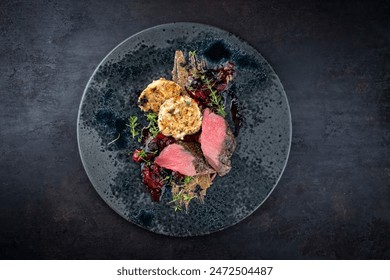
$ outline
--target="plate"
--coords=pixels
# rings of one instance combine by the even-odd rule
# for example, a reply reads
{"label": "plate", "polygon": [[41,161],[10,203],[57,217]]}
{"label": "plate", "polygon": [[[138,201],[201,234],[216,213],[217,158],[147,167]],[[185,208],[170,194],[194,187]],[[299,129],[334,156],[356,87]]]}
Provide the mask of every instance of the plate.
{"label": "plate", "polygon": [[[208,234],[234,225],[255,211],[269,196],[277,184],[285,168],[289,153],[291,140],[291,116],[286,95],[279,78],[261,54],[245,42],[231,33],[212,26],[194,23],[170,23],[149,28],[130,37],[113,49],[101,62],[92,75],[86,87],[80,104],[77,127],[79,151],[86,172],[93,186],[105,202],[123,218],[141,227],[156,233],[174,236],[192,236]],[[232,103],[237,107],[241,117],[241,125],[236,138],[238,144],[232,159],[232,171],[223,177],[217,177],[212,186],[207,192],[204,205],[196,201],[190,203],[189,211],[175,212],[169,203],[171,196],[170,189],[165,190],[162,200],[158,203],[152,202],[141,181],[139,164],[133,162],[129,154],[139,146],[139,142],[133,140],[126,125],[129,116],[136,115],[142,118],[142,113],[137,104],[137,99],[141,91],[153,80],[163,77],[170,79],[173,66],[174,52],[178,49],[189,51],[195,50],[212,68],[231,60],[236,66],[236,75],[234,79],[234,91],[238,101]],[[235,125],[230,114],[227,117],[233,130]],[[227,97],[226,106],[228,112],[232,101]]]}

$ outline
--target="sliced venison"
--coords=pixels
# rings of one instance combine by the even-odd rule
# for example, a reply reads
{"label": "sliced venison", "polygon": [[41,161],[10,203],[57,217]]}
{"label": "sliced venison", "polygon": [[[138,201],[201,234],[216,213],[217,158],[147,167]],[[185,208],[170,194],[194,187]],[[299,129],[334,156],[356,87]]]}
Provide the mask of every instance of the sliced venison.
{"label": "sliced venison", "polygon": [[167,169],[178,172],[183,175],[190,176],[209,174],[215,173],[215,170],[211,168],[209,164],[205,160],[202,154],[201,149],[199,144],[194,142],[184,142],[180,141],[169,145],[162,150],[159,156],[155,158],[155,163],[160,166]]}
{"label": "sliced venison", "polygon": [[208,162],[217,172],[221,176],[227,175],[231,168],[231,161],[230,159],[236,147],[236,140],[228,124],[224,118],[212,112],[210,109],[206,108],[203,113],[202,128],[200,137],[201,149],[205,158]]}

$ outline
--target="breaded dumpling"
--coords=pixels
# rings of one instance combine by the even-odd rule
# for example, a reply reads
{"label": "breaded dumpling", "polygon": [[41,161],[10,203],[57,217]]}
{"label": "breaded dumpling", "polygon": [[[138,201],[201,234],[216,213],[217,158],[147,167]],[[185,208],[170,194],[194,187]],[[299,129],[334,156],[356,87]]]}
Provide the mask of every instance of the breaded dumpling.
{"label": "breaded dumpling", "polygon": [[160,80],[156,80],[149,84],[146,89],[143,90],[138,99],[138,104],[140,108],[144,111],[152,111],[158,114],[161,105],[168,99],[174,97],[179,97],[182,89],[179,85],[172,81],[162,78],[158,79]]}
{"label": "breaded dumpling", "polygon": [[200,110],[196,102],[191,98],[187,96],[180,96],[178,97],[174,97],[167,100],[161,105],[160,110],[158,116],[158,125],[160,130],[164,135],[168,136],[172,136],[177,139],[182,139],[186,135],[190,135],[196,133],[200,129],[202,121],[202,115]]}

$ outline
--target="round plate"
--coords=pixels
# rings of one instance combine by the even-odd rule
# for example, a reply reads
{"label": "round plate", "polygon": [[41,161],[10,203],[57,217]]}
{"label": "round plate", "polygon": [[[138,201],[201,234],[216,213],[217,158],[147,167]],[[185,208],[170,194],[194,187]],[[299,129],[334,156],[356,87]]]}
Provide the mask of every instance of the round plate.
{"label": "round plate", "polygon": [[[193,23],[172,23],[157,26],[143,31],[132,36],[120,44],[107,55],[99,65],[88,82],[81,101],[78,119],[78,141],[81,158],[87,174],[95,189],[108,205],[125,219],[141,227],[157,233],[175,236],[191,236],[208,234],[236,224],[255,211],[268,197],[281,177],[289,154],[291,138],[291,117],[286,94],[276,74],[264,58],[252,47],[234,35],[218,28],[206,25]],[[136,115],[142,119],[143,114],[137,105],[137,99],[141,91],[151,82],[162,77],[170,79],[173,66],[174,52],[179,49],[186,51],[195,51],[213,67],[232,60],[236,66],[236,75],[234,79],[234,90],[238,100],[239,111],[242,116],[242,124],[237,137],[237,147],[232,159],[232,170],[225,176],[216,178],[212,186],[208,189],[204,204],[194,201],[190,203],[189,211],[175,212],[169,202],[172,198],[170,189],[166,189],[159,203],[152,202],[150,196],[141,181],[140,172],[140,165],[132,161],[130,153],[139,147],[139,143],[132,138],[126,125],[129,116]],[[226,103],[227,110],[230,104],[228,99]],[[231,121],[231,114],[226,117]]]}

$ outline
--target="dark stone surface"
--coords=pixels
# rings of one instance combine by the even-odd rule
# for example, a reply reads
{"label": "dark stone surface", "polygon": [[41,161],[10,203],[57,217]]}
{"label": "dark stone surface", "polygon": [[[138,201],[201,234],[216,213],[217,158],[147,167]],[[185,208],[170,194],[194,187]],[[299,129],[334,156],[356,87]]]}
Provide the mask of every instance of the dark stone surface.
{"label": "dark stone surface", "polygon": [[[262,259],[390,259],[390,91],[390,5],[385,2],[293,1],[223,1],[109,1],[1,1],[0,6],[1,97],[0,164],[0,257],[4,259],[150,259],[167,258],[210,259]],[[226,230],[208,236],[180,239],[154,234],[129,223],[112,211],[95,192],[84,171],[78,153],[76,135],[77,112],[83,90],[94,68],[111,49],[127,37],[147,27],[174,21],[193,21],[217,26],[238,35],[258,49],[272,65],[284,85],[290,103],[293,122],[293,140],[289,163],[277,188],[263,206],[246,220]]]}

